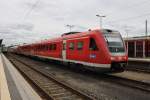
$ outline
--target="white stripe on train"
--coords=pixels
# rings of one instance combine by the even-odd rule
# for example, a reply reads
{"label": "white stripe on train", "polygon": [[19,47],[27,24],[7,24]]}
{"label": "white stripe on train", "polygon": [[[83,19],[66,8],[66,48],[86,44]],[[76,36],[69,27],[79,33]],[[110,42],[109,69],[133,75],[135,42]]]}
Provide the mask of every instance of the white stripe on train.
{"label": "white stripe on train", "polygon": [[49,57],[36,55],[38,57],[49,59],[63,61],[68,62],[79,63],[87,66],[101,68],[111,68],[111,64],[102,64],[90,63],[81,61],[71,60],[66,59],[64,60],[60,58]]}

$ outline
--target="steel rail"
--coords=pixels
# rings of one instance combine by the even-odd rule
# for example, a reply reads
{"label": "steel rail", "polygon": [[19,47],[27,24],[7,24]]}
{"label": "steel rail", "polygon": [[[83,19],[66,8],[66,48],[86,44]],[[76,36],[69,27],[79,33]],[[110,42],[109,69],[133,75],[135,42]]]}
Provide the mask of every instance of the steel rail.
{"label": "steel rail", "polygon": [[[12,59],[9,58],[10,60],[21,73],[27,77],[28,77],[29,80],[32,81],[33,81],[33,80],[26,75],[25,72],[24,72],[20,69],[18,68],[14,61],[13,61],[15,59],[17,61],[21,63],[31,69],[35,71],[45,77],[51,80],[60,85],[62,86],[60,87],[63,87],[68,90],[72,92],[71,93],[75,94],[81,98],[81,100],[91,100],[95,99],[95,98],[88,95],[84,93],[83,92],[76,89],[71,86],[70,86],[59,79],[58,79],[51,75],[50,74],[48,75],[45,73],[41,71],[34,68],[20,60],[14,57],[10,57],[13,58],[13,60]],[[54,100],[54,98],[45,92],[42,88],[38,86],[38,84],[34,82],[35,86],[37,87],[42,91],[46,93],[44,93],[46,96],[47,97],[50,99]]]}

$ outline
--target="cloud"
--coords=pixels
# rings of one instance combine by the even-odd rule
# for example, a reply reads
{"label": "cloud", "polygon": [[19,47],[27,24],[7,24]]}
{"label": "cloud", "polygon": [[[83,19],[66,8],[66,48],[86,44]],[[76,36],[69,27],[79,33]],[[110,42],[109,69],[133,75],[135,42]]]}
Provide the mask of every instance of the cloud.
{"label": "cloud", "polygon": [[[143,35],[144,29],[144,25],[145,19],[150,19],[150,15],[146,15],[144,14],[149,13],[149,8],[150,1],[146,0],[130,1],[132,0],[75,0],[74,1],[70,0],[14,0],[10,1],[4,0],[6,1],[0,1],[0,7],[1,5],[0,14],[1,18],[0,19],[0,38],[4,38],[6,44],[9,45],[13,43],[21,43],[26,42],[31,43],[38,40],[59,36],[63,33],[64,33],[70,30],[65,26],[68,24],[75,25],[75,27],[71,30],[76,31],[87,31],[88,29],[95,28],[99,27],[100,22],[98,17],[96,17],[96,14],[106,15],[106,18],[103,19],[103,27],[106,28],[111,28],[120,31],[123,36],[126,36],[125,28],[124,26],[132,27],[129,32],[129,36]],[[136,16],[140,16],[140,15],[143,17],[134,18],[129,20],[125,18],[128,18]],[[125,19],[127,20],[122,20]]]}
{"label": "cloud", "polygon": [[9,26],[11,27],[11,29],[17,30],[21,30],[32,31],[34,27],[33,24],[27,23],[23,23],[25,24],[17,24]]}

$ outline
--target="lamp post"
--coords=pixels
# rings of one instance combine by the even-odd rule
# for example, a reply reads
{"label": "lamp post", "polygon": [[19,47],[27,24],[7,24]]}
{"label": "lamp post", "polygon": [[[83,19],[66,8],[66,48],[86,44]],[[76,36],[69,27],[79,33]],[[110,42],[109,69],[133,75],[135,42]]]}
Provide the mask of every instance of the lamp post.
{"label": "lamp post", "polygon": [[102,28],[102,18],[107,17],[103,15],[97,15],[95,16],[99,17],[100,21],[100,28]]}
{"label": "lamp post", "polygon": [[145,24],[145,35],[147,39],[148,34],[148,30],[147,25],[148,27],[148,21],[146,19]]}
{"label": "lamp post", "polygon": [[67,24],[66,27],[68,27],[71,33],[71,29],[75,26],[73,25],[71,25]]}

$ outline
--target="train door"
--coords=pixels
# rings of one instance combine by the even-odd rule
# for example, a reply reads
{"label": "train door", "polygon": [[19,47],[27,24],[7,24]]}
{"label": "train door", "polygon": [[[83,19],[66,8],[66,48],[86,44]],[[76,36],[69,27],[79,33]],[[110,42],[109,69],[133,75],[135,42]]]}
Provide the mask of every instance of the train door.
{"label": "train door", "polygon": [[89,40],[89,49],[88,47],[89,53],[89,58],[88,56],[89,60],[88,58],[89,62],[95,63],[99,63],[97,62],[102,61],[103,58],[100,56],[104,55],[100,53],[99,50],[98,46],[96,42],[96,39],[91,37]]}
{"label": "train door", "polygon": [[88,44],[88,39],[90,38],[86,37],[81,37],[79,38],[69,39],[67,42],[67,49],[68,47],[67,52],[67,58],[71,60],[80,61],[88,61],[87,57],[89,56],[87,54],[88,50],[87,52]]}
{"label": "train door", "polygon": [[66,40],[63,40],[63,44],[62,55],[63,60],[66,60]]}

